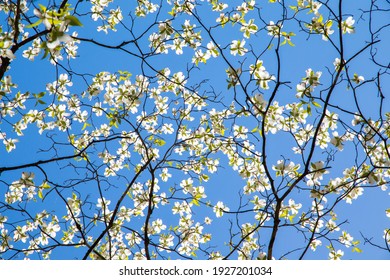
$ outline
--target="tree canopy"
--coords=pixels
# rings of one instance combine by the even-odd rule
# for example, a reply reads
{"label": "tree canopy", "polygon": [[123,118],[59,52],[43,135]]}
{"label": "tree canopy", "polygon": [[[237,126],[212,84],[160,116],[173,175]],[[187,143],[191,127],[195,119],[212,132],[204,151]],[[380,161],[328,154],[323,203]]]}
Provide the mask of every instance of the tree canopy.
{"label": "tree canopy", "polygon": [[[2,0],[0,4],[0,195],[0,258],[5,259],[278,259],[337,259],[365,254],[364,245],[390,256],[390,227],[369,230],[370,221],[378,220],[381,227],[390,221],[390,209],[387,185],[390,178],[390,108],[386,91],[389,87],[388,34],[390,1],[240,0],[143,0],[131,1],[109,0],[46,0],[42,1]],[[360,208],[351,208],[361,200]]]}

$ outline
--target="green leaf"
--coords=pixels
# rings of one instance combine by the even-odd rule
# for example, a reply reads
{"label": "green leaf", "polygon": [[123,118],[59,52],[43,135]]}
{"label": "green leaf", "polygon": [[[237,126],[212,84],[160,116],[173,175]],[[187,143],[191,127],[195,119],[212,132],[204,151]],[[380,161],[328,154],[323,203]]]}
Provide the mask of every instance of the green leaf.
{"label": "green leaf", "polygon": [[124,81],[130,78],[132,75],[131,73],[127,71],[123,71],[119,70],[118,73],[120,74],[119,81]]}
{"label": "green leaf", "polygon": [[45,92],[41,92],[37,94],[34,94],[34,97],[39,98],[41,98],[45,96]]}
{"label": "green leaf", "polygon": [[176,15],[175,7],[174,6],[170,12],[168,12],[169,15],[174,16]]}
{"label": "green leaf", "polygon": [[308,104],[307,109],[307,113],[311,116],[312,115],[311,111],[311,107],[310,104]]}
{"label": "green leaf", "polygon": [[325,27],[326,28],[330,28],[333,24],[334,23],[330,20],[326,22]]}
{"label": "green leaf", "polygon": [[360,241],[358,240],[354,241],[352,241],[352,245],[355,246],[360,244]]}
{"label": "green leaf", "polygon": [[296,46],[289,40],[287,40],[287,43],[291,46]]}
{"label": "green leaf", "polygon": [[40,10],[44,13],[47,9],[47,7],[41,4],[38,4],[40,8]]}
{"label": "green leaf", "polygon": [[38,197],[41,199],[43,199],[43,196],[41,188],[38,192]]}
{"label": "green leaf", "polygon": [[156,139],[155,138],[154,143],[159,146],[164,146],[166,143],[167,142],[162,139]]}
{"label": "green leaf", "polygon": [[65,17],[65,21],[66,19],[69,23],[69,25],[74,26],[83,26],[82,24],[77,17],[70,15],[69,15]]}
{"label": "green leaf", "polygon": [[32,24],[26,26],[26,28],[32,28],[38,26],[41,22],[42,24],[42,19],[39,19],[38,21]]}
{"label": "green leaf", "polygon": [[292,222],[293,224],[293,220],[296,215],[289,215],[288,218],[291,224]]}
{"label": "green leaf", "polygon": [[82,128],[82,132],[84,130],[89,126],[90,126],[90,124],[86,122],[85,122]]}
{"label": "green leaf", "polygon": [[358,247],[354,247],[352,250],[352,252],[362,253],[362,250],[359,248]]}
{"label": "green leaf", "polygon": [[42,58],[41,57],[42,60],[46,58],[50,52],[46,45],[46,42],[43,42],[42,46],[44,47],[44,54]]}
{"label": "green leaf", "polygon": [[198,199],[194,199],[190,202],[197,206],[200,206],[199,201]]}
{"label": "green leaf", "polygon": [[321,108],[321,105],[318,103],[314,101],[311,103],[316,107]]}
{"label": "green leaf", "polygon": [[199,177],[200,182],[204,182],[203,181],[207,182],[209,180],[209,176],[205,174],[201,174]]}

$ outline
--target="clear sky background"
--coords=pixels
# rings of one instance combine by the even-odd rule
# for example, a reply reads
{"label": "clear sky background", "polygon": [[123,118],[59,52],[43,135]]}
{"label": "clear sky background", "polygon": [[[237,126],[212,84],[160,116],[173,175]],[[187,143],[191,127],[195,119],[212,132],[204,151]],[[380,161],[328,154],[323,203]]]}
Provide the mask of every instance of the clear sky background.
{"label": "clear sky background", "polygon": [[[372,242],[383,246],[383,230],[390,227],[390,221],[384,210],[390,207],[389,191],[377,189],[365,189],[364,195],[350,205],[342,201],[336,210],[340,220],[349,220],[343,227],[357,240],[361,240],[362,253],[353,253],[351,249],[346,249],[342,246],[335,248],[345,250],[344,259],[390,259],[390,253],[380,250],[369,244],[365,244],[361,234],[368,238],[373,238]],[[296,47],[282,46],[281,51],[282,63],[286,63],[282,70],[282,77],[290,81],[292,89],[285,87],[281,90],[286,98],[279,94],[278,100],[282,105],[295,100],[295,86],[304,75],[306,69],[311,68],[316,71],[322,71],[324,84],[329,78],[326,68],[333,69],[333,62],[337,55],[331,47],[326,47],[319,35],[308,39],[307,35],[292,29],[297,35],[292,39]],[[135,75],[140,73],[139,60],[118,50],[106,49],[83,42],[79,45],[78,58],[70,63],[74,72],[95,74],[101,71],[127,70]],[[12,63],[9,73],[18,86],[18,90],[36,93],[44,91],[47,83],[55,81],[58,74],[65,73],[60,67],[54,67],[46,59],[42,60],[38,58],[32,63],[21,57],[21,51]],[[2,146],[0,150],[0,166],[11,166],[46,159],[51,156],[52,152],[35,152],[50,144],[43,135],[38,135],[38,129],[31,126],[19,140],[16,150],[8,154]],[[203,186],[207,187],[207,196],[213,202],[224,201],[232,211],[238,207],[237,195],[246,183],[226,164]],[[200,64],[199,69],[193,72],[192,76],[194,83],[207,77],[209,85],[230,100],[232,95],[232,90],[226,90],[226,64],[219,58],[209,60],[206,65]],[[97,23],[81,18],[84,27],[71,27],[79,33],[79,38],[93,38],[97,41],[114,45],[130,39],[127,31],[118,26],[118,32],[106,34],[95,32]],[[357,51],[369,38],[366,18],[356,18],[356,34],[345,36],[346,58]],[[182,56],[177,56],[172,52],[166,56],[161,56],[152,60],[157,69],[169,67],[173,72],[183,70],[190,61],[193,51],[186,48]],[[211,216],[215,223],[205,231],[212,233],[217,245],[229,235],[227,220],[232,216],[217,220],[210,209],[198,210],[198,216]],[[270,162],[276,162],[282,155],[293,160],[295,156],[291,148],[283,137],[270,136],[269,153]],[[280,230],[276,245],[275,252],[289,248],[293,249],[303,244],[299,234],[295,233],[295,229]],[[336,172],[331,174],[329,178],[340,176],[344,168],[351,165],[354,159],[354,147],[346,145],[345,150],[337,155],[337,159],[332,166]],[[368,58],[368,50],[362,56],[350,65],[354,72],[367,78],[372,77],[376,70],[365,62]],[[359,97],[366,112],[376,118],[379,98],[368,89],[366,93],[362,93]],[[34,207],[38,209],[48,208],[54,209],[59,217],[66,212],[63,206],[58,208],[59,202],[52,195],[43,202],[38,201]],[[70,178],[74,175],[62,165],[52,164],[45,166],[48,174],[62,178]],[[52,254],[52,258],[82,258],[84,251],[62,249]],[[231,32],[229,25],[215,36],[226,44],[233,39],[242,39],[238,32]],[[254,49],[264,47],[270,39],[264,30],[249,40]],[[344,11],[346,15],[353,14],[369,1],[344,1]],[[86,83],[75,74],[72,78],[73,85],[70,89],[72,94],[79,94],[86,90]],[[272,75],[276,72],[275,54],[271,51],[262,57],[265,66]],[[278,20],[281,11],[270,6],[261,11],[265,21]],[[309,252],[305,259],[327,259],[328,251],[323,245],[315,253]],[[344,95],[352,94],[346,88],[338,87],[333,102],[339,104],[345,103]],[[0,180],[10,182],[19,176],[20,171],[2,173]],[[390,49],[389,36],[381,36],[380,50]],[[135,32],[142,32],[149,20],[136,20]],[[169,208],[159,211],[163,220],[173,219]],[[94,186],[87,183],[81,193],[91,190],[91,198],[98,197],[94,191]],[[388,23],[389,17],[389,15],[376,18],[376,26]],[[108,197],[116,197],[121,190],[110,189],[106,192]],[[212,17],[202,10],[206,24],[213,24]],[[122,11],[127,11],[128,1],[117,1],[115,5],[123,5]],[[390,85],[388,80],[383,80],[382,86],[385,94]],[[390,112],[390,102],[385,98],[384,112]],[[60,131],[48,132],[59,139],[64,136]],[[140,45],[147,49],[147,36]],[[379,57],[385,60],[388,54],[382,51]],[[0,191],[0,200],[5,194],[4,185]],[[89,5],[83,2],[79,8],[88,9]],[[242,57],[230,57],[236,64]],[[9,131],[9,127],[1,123],[3,131]],[[293,196],[299,202],[300,194],[296,192]],[[129,24],[129,19],[124,12],[124,22]],[[221,163],[227,163],[221,155]],[[233,6],[235,1],[226,1]],[[65,154],[67,150],[58,150]],[[10,220],[19,218],[10,216]],[[124,180],[117,180],[121,185]],[[288,258],[297,256],[293,254]]]}

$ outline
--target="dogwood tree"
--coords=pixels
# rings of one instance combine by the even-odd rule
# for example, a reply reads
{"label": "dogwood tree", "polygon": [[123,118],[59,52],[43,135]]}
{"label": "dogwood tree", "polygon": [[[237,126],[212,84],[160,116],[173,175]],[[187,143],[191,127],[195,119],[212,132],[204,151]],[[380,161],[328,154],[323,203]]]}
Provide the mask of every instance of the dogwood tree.
{"label": "dogwood tree", "polygon": [[[340,259],[345,254],[364,254],[363,243],[384,252],[389,252],[390,230],[366,231],[365,226],[371,202],[366,197],[373,193],[381,210],[372,214],[382,218],[390,217],[390,207],[379,198],[388,196],[387,186],[390,176],[390,114],[386,90],[389,86],[389,68],[385,35],[389,26],[386,16],[390,8],[387,1],[245,0],[241,1],[197,0],[140,0],[136,1],[92,0],[87,1],[47,0],[43,1],[5,0],[0,2],[0,99],[0,138],[3,144],[0,151],[0,257],[4,259],[71,258],[90,259],[305,259],[309,258]],[[357,201],[368,201],[364,209],[349,211]],[[349,223],[350,215],[364,217],[357,223]]]}

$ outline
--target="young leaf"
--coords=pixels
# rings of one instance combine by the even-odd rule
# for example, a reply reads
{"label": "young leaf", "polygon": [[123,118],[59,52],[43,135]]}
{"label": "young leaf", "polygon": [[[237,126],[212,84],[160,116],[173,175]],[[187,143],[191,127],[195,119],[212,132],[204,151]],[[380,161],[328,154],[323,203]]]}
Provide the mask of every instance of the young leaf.
{"label": "young leaf", "polygon": [[82,24],[77,17],[70,15],[69,15],[65,17],[65,20],[69,22],[69,25],[74,26],[83,26]]}
{"label": "young leaf", "polygon": [[355,246],[352,250],[352,252],[354,252],[361,253],[362,251],[360,248],[356,247]]}
{"label": "young leaf", "polygon": [[321,105],[318,103],[314,101],[311,103],[316,107],[321,108]]}
{"label": "young leaf", "polygon": [[43,199],[43,196],[41,188],[38,192],[38,197],[41,199]]}
{"label": "young leaf", "polygon": [[42,24],[42,19],[39,19],[38,21],[32,24],[26,26],[26,28],[32,28],[38,26],[41,22]]}
{"label": "young leaf", "polygon": [[42,188],[45,189],[49,189],[50,187],[50,185],[46,182],[45,182],[42,184]]}
{"label": "young leaf", "polygon": [[198,199],[194,199],[190,202],[197,206],[200,206],[199,201]]}

